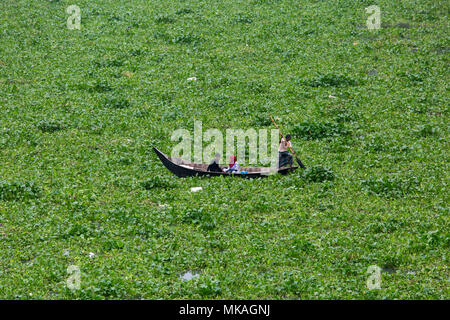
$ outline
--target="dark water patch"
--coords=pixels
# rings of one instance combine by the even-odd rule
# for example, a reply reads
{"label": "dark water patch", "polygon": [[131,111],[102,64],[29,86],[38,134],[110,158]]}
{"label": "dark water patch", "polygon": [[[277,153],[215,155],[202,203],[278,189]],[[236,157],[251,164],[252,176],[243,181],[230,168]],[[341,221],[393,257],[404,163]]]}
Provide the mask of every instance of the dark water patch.
{"label": "dark water patch", "polygon": [[192,9],[188,8],[182,8],[176,11],[176,15],[182,15],[189,14],[195,12]]}
{"label": "dark water patch", "polygon": [[241,13],[237,15],[232,21],[233,24],[249,24],[253,22],[253,20],[251,16]]}
{"label": "dark water patch", "polygon": [[77,86],[79,89],[83,89],[88,91],[93,92],[103,93],[113,91],[113,88],[106,82],[102,80],[97,80],[92,83],[88,84],[81,84]]}
{"label": "dark water patch", "polygon": [[382,271],[387,273],[392,274],[397,272],[397,269],[394,267],[385,267],[381,269],[383,270]]}
{"label": "dark water patch", "polygon": [[44,133],[53,133],[57,131],[63,130],[67,127],[62,122],[57,120],[51,119],[46,119],[48,120],[44,120],[40,121],[37,125],[37,128],[43,132]]}
{"label": "dark water patch", "polygon": [[146,49],[144,48],[137,48],[133,49],[129,51],[129,55],[133,57],[139,56],[144,54],[147,53]]}
{"label": "dark water patch", "polygon": [[155,17],[155,22],[161,24],[168,24],[172,23],[176,21],[172,16],[165,14],[160,14]]}
{"label": "dark water patch", "polygon": [[120,16],[115,14],[110,14],[107,18],[107,20],[111,22],[115,22],[123,20],[124,19]]}
{"label": "dark water patch", "polygon": [[0,200],[8,201],[33,199],[40,196],[41,190],[37,185],[32,182],[10,181],[0,180]]}
{"label": "dark water patch", "polygon": [[115,109],[123,109],[131,107],[131,103],[127,98],[123,97],[120,95],[110,95],[105,98],[103,106],[108,108]]}

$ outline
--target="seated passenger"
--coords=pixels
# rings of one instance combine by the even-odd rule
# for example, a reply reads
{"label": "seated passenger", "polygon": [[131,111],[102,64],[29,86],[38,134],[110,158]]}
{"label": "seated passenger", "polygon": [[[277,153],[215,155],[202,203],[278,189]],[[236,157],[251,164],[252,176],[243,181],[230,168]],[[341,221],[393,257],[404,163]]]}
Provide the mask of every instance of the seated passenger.
{"label": "seated passenger", "polygon": [[239,165],[237,161],[237,157],[233,155],[231,157],[230,155],[230,160],[229,167],[224,171],[228,173],[239,172]]}
{"label": "seated passenger", "polygon": [[215,158],[212,160],[207,169],[207,171],[214,172],[222,172],[222,170],[219,165],[220,159],[220,155],[221,154],[217,153],[215,154]]}

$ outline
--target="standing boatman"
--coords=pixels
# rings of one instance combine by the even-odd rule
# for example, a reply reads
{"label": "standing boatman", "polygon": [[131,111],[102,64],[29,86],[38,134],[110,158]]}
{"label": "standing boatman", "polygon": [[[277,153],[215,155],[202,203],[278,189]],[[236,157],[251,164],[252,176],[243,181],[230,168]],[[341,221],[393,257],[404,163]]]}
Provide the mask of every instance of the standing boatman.
{"label": "standing boatman", "polygon": [[306,168],[299,158],[296,155],[292,147],[290,140],[291,140],[291,136],[288,134],[285,139],[282,134],[280,129],[275,122],[272,116],[270,114],[270,118],[275,126],[279,131],[281,137],[280,141],[279,152],[279,168],[287,164],[289,164],[292,169],[293,157],[287,150],[289,147],[289,149],[295,157],[296,160],[299,165],[302,169]]}
{"label": "standing boatman", "polygon": [[289,164],[291,168],[293,164],[293,156],[287,150],[292,148],[291,139],[291,135],[287,134],[285,138],[280,132],[281,137],[278,151],[279,153],[279,168],[280,168],[288,164]]}

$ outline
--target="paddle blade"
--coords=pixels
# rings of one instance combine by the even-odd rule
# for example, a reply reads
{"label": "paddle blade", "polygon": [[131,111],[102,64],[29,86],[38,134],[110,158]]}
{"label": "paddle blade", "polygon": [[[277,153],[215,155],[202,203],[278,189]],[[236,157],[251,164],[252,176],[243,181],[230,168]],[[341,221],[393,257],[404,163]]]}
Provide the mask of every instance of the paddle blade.
{"label": "paddle blade", "polygon": [[299,165],[302,169],[303,169],[307,168],[305,166],[297,156],[296,159],[296,160]]}

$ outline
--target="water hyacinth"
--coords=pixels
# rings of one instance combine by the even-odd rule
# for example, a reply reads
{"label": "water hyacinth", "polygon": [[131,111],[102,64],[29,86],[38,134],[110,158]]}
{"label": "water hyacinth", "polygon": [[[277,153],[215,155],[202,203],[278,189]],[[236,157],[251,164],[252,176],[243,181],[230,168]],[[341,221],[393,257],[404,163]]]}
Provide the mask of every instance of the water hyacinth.
{"label": "water hyacinth", "polygon": [[[71,1],[0,0],[0,299],[178,299],[353,299],[449,299],[448,280],[449,219],[448,176],[448,7],[432,0],[408,1],[381,1],[252,0],[248,1],[177,1],[74,1],[82,17],[78,20]],[[191,177],[180,179],[168,171],[153,152],[153,146],[170,155],[178,141],[170,139],[177,129],[187,130],[193,137],[194,123],[202,120],[203,130],[216,129],[226,137],[226,129],[274,130],[271,114],[284,134],[291,134],[293,149],[306,167],[285,176],[275,175],[250,180],[227,177]],[[369,268],[380,272],[381,289],[368,288]],[[216,152],[202,149],[202,163],[209,164]],[[368,18],[375,13],[379,6],[380,25]],[[228,165],[229,154],[223,149],[221,164]],[[75,284],[80,275],[79,289],[71,290],[67,283]],[[203,148],[213,142],[203,135]],[[257,158],[254,166],[269,166]],[[248,159],[238,159],[242,167]]]}

